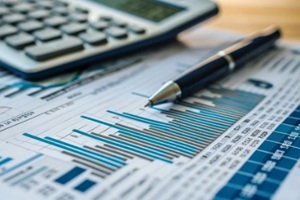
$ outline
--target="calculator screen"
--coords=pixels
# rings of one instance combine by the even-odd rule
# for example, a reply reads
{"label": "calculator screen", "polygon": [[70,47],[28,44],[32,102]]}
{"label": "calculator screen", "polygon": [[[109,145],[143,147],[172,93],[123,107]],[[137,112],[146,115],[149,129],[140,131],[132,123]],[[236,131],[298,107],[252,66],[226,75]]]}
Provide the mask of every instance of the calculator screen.
{"label": "calculator screen", "polygon": [[159,22],[183,10],[185,9],[180,7],[175,6],[162,2],[161,2],[154,0],[92,0],[94,1],[113,8],[144,18],[155,22]]}

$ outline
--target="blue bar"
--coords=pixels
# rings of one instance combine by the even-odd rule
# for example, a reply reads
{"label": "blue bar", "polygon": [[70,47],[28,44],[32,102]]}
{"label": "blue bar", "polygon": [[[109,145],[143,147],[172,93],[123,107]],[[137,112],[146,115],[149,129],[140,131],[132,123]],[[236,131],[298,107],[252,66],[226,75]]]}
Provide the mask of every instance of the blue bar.
{"label": "blue bar", "polygon": [[75,187],[74,189],[79,191],[81,192],[85,192],[95,185],[97,183],[93,181],[92,181],[88,179],[84,181]]}
{"label": "blue bar", "polygon": [[237,118],[243,117],[241,116],[245,115],[238,112],[236,112],[232,109],[230,109],[222,108],[221,110],[215,109],[208,109],[202,106],[195,105],[190,103],[182,102],[177,103],[177,104],[192,108],[198,109],[200,113],[202,112],[211,113],[217,116],[220,116],[224,118],[224,115],[228,115],[231,117],[228,117],[233,119],[234,116],[235,120]]}
{"label": "blue bar", "polygon": [[228,124],[226,124],[214,121],[213,119],[209,120],[206,119],[196,118],[195,117],[185,113],[186,112],[180,112],[168,111],[164,111],[164,113],[168,115],[169,112],[171,114],[169,115],[174,115],[180,118],[187,120],[192,120],[190,121],[202,123],[208,126],[213,127],[218,127],[222,129],[223,128],[228,128]]}
{"label": "blue bar", "polygon": [[252,174],[257,174],[255,173],[261,169],[261,165],[256,164],[251,162],[246,162],[239,170],[239,171]]}
{"label": "blue bar", "polygon": [[242,186],[238,187],[236,187],[236,185],[229,184],[225,184],[227,185],[223,187],[217,194],[213,199],[226,199],[230,200],[237,196],[241,190],[242,188]]}
{"label": "blue bar", "polygon": [[[258,149],[270,152],[274,152],[274,150],[278,148],[279,144],[277,144],[273,142],[268,141],[264,141],[259,147]],[[255,161],[254,159],[253,161]]]}
{"label": "blue bar", "polygon": [[128,150],[144,155],[149,157],[152,158],[164,161],[171,164],[174,161],[169,160],[157,155],[155,155],[152,153],[147,149],[139,147],[135,145],[130,144],[119,140],[113,139],[105,139],[98,136],[95,136],[79,130],[74,129],[73,131],[75,132],[86,136],[103,142],[106,143]]}
{"label": "blue bar", "polygon": [[286,158],[282,157],[284,158],[279,159],[281,160],[275,165],[278,167],[286,169],[288,171],[293,168],[293,166],[297,163],[295,162],[297,161]]}
{"label": "blue bar", "polygon": [[248,92],[237,89],[235,90],[231,90],[226,88],[222,88],[221,91],[231,92],[230,93],[232,94],[233,92],[233,96],[236,95],[239,97],[243,96],[244,97],[247,99],[252,99],[256,98],[260,100],[258,101],[260,101],[264,98],[266,97],[263,95],[257,94],[252,92]]}
{"label": "blue bar", "polygon": [[133,134],[140,137],[154,139],[157,141],[166,142],[164,143],[169,143],[169,145],[175,145],[179,148],[181,149],[185,149],[187,151],[194,153],[197,149],[197,147],[184,142],[177,141],[173,140],[164,140],[158,139],[153,136],[149,136],[135,130],[133,130],[129,128],[123,127],[105,122],[104,122],[100,120],[84,116],[82,116],[83,118],[97,122],[105,125],[108,126],[118,129],[120,133]]}
{"label": "blue bar", "polygon": [[268,138],[266,139],[271,140],[277,142],[281,143],[280,142],[286,137],[286,135],[278,133],[279,132],[272,132]]}
{"label": "blue bar", "polygon": [[[127,118],[135,120],[141,122],[146,123],[151,125],[149,126],[154,126],[164,128],[171,128],[176,130],[180,132],[179,134],[183,134],[181,132],[182,130],[189,133],[193,133],[195,135],[199,135],[199,131],[196,131],[189,129],[183,127],[175,124],[163,122],[153,120],[142,117],[127,113],[124,113],[122,114],[111,111],[108,110],[107,112],[121,116]],[[202,127],[200,128],[209,132],[210,131],[211,133],[211,129],[207,128],[204,128]],[[211,138],[211,136],[209,135],[204,136],[207,137]]]}
{"label": "blue bar", "polygon": [[285,125],[286,124],[282,124],[276,128],[275,131],[284,132],[285,133],[289,133],[293,131],[294,129],[294,127]]}
{"label": "blue bar", "polygon": [[[159,108],[151,107],[151,108],[159,111],[164,114],[170,114],[168,113],[174,114],[178,114],[178,116],[182,116],[181,115],[190,117],[195,118],[195,116],[200,117],[199,112],[195,112],[188,110],[188,109],[184,111],[172,110],[161,109]],[[218,119],[218,123],[222,124],[223,125],[230,126],[234,120],[230,120],[230,121],[226,119]],[[205,115],[202,112],[201,117],[201,118],[207,120],[212,121],[216,119],[215,117],[210,115],[211,116]]]}
{"label": "blue bar", "polygon": [[[275,168],[276,169],[274,169],[269,173],[268,178],[268,179],[272,179],[277,181],[276,182],[278,183],[278,185],[284,180],[288,173],[288,172],[280,170],[279,170]],[[274,184],[276,183],[274,182],[273,182]],[[270,182],[272,182],[271,180]]]}
{"label": "blue bar", "polygon": [[[186,138],[191,139],[198,142],[204,142],[208,139],[214,139],[214,137],[209,137],[205,136],[208,134],[202,134],[199,129],[199,131],[198,133],[194,133],[194,131],[189,131],[186,133],[187,132],[186,130],[182,131],[172,127],[163,127],[154,125],[150,125],[150,128],[154,128],[158,130],[168,132],[170,134],[183,137]],[[191,133],[189,134],[188,134],[189,132]]]}
{"label": "blue bar", "polygon": [[236,102],[243,105],[246,104],[250,105],[248,106],[252,108],[256,106],[257,105],[257,101],[247,101],[250,99],[244,99],[246,98],[242,99],[239,99],[232,96],[223,96],[223,99],[226,99],[230,101]]}
{"label": "blue bar", "polygon": [[291,117],[300,118],[300,111],[296,111],[298,110],[295,111],[290,114]]}
{"label": "blue bar", "polygon": [[59,144],[64,145],[73,149],[77,150],[90,154],[97,156],[101,157],[99,158],[101,159],[108,164],[110,164],[114,165],[113,161],[114,162],[120,165],[126,165],[126,163],[121,159],[117,157],[111,156],[107,156],[104,154],[100,154],[100,153],[89,150],[87,150],[83,148],[81,148],[59,140],[51,138],[52,137],[45,137],[46,140],[49,140]]}
{"label": "blue bar", "polygon": [[[183,129],[182,127],[170,124],[170,123],[161,122],[149,119],[143,117],[137,116],[130,114],[125,114],[127,113],[122,114],[118,113],[108,110],[107,112],[117,115],[127,118],[135,120],[141,122],[145,123],[150,124],[150,126],[160,127],[163,128],[167,128],[171,127],[180,131],[182,131],[179,129]],[[99,120],[97,121],[106,125],[111,126],[118,129],[122,129],[118,126],[103,122]],[[194,132],[195,131],[187,130],[190,132]],[[180,134],[182,134],[181,132]],[[196,136],[196,133],[195,134]]]}
{"label": "blue bar", "polygon": [[[115,168],[119,168],[120,166],[120,164],[116,164],[114,161],[106,159],[104,159],[98,155],[99,156],[93,155],[96,153],[91,153],[91,151],[84,151],[61,144],[58,143],[50,140],[53,138],[49,138],[48,140],[41,138],[38,137],[27,133],[22,134],[25,136],[36,140],[42,142],[58,147],[75,153],[78,154],[85,156],[91,159],[93,159],[97,161],[106,164],[104,165],[108,165],[111,167]],[[123,165],[125,165],[124,163]]]}
{"label": "blue bar", "polygon": [[[197,147],[194,146],[186,143],[173,140],[166,140],[160,139],[156,137],[147,135],[143,133],[133,129],[112,124],[97,120],[98,123],[101,123],[108,126],[118,129],[120,133],[128,134],[135,137],[146,140],[150,141],[150,139],[153,143],[154,139],[157,143],[165,143],[169,145],[171,145],[171,147],[175,147],[176,146],[181,149],[184,149],[193,153],[196,151]],[[83,118],[89,119],[89,120],[91,119],[83,116]]]}
{"label": "blue bar", "polygon": [[[169,115],[171,115],[176,116],[181,119],[189,122],[193,122],[193,125],[191,126],[195,126],[200,128],[202,127],[201,125],[203,124],[207,126],[215,129],[222,130],[225,128],[227,128],[230,126],[221,124],[220,123],[212,120],[210,121],[211,120],[202,119],[198,118],[198,119],[192,116],[185,115],[180,113],[173,113]],[[196,126],[196,125],[200,125],[201,126]]]}
{"label": "blue bar", "polygon": [[30,162],[31,162],[36,159],[44,155],[42,154],[38,154],[34,156],[14,166],[0,173],[0,177],[1,176],[20,167]]}
{"label": "blue bar", "polygon": [[298,111],[300,111],[300,105],[295,109]]}
{"label": "blue bar", "polygon": [[273,195],[279,186],[278,184],[271,183],[267,181],[264,181],[260,187],[258,189],[263,192],[266,193],[270,194],[270,197],[272,193]]}
{"label": "blue bar", "polygon": [[[190,123],[183,120],[180,121],[180,122],[177,120],[173,120],[175,121],[171,121],[169,126],[165,128],[170,128],[175,129],[178,131],[183,131],[186,133],[192,133],[195,135],[201,136],[201,138],[212,139],[214,139],[216,135],[217,137],[227,129],[225,127],[223,130],[210,128],[206,126],[195,126],[195,125]],[[170,125],[174,125],[177,126],[177,127],[173,127]],[[186,127],[192,127],[190,128],[184,128]],[[178,126],[181,128],[177,128]],[[182,124],[183,126],[180,125]],[[150,125],[153,126],[155,125]]]}
{"label": "blue bar", "polygon": [[72,180],[81,174],[86,170],[82,168],[75,166],[77,167],[75,167],[63,175],[58,178],[54,180],[56,182],[64,185],[65,184]]}
{"label": "blue bar", "polygon": [[247,183],[250,182],[250,181],[252,178],[253,177],[245,176],[241,174],[236,173],[230,180],[229,183],[231,184],[243,186]]}
{"label": "blue bar", "polygon": [[300,120],[298,119],[287,117],[289,118],[286,118],[283,122],[284,124],[288,124],[293,126],[297,126],[299,124]]}
{"label": "blue bar", "polygon": [[8,158],[10,157],[6,158],[0,161],[0,166],[3,165],[12,160],[12,158]]}
{"label": "blue bar", "polygon": [[211,101],[215,104],[219,105],[217,106],[224,107],[222,106],[229,108],[231,108],[235,110],[239,110],[241,112],[249,112],[247,111],[251,110],[251,108],[243,106],[230,102],[224,102],[226,101],[219,99],[221,100],[217,99],[212,99]]}
{"label": "blue bar", "polygon": [[[121,130],[120,133],[133,134],[141,136],[144,135],[144,136],[146,135],[139,132],[132,130],[129,128],[127,128],[112,124],[96,119],[84,116],[81,117],[85,119],[86,119],[99,123]],[[177,146],[178,146],[183,149],[186,149],[186,151],[193,153],[196,151],[196,147],[193,146],[182,142],[175,141],[169,140],[169,144],[172,143]],[[125,144],[125,143],[136,148],[143,148],[137,145],[135,145],[124,142],[120,141]],[[149,151],[156,154],[160,154],[160,155],[162,154],[156,151]],[[147,136],[148,138],[150,137],[148,136]],[[112,140],[114,140],[113,138]]]}
{"label": "blue bar", "polygon": [[[219,115],[215,113],[215,114],[210,112],[209,114],[209,112],[201,111],[201,113],[192,111],[191,110],[187,110],[184,112],[188,115],[193,115],[191,116],[198,115],[207,117],[211,119],[217,119],[223,121],[225,123],[229,123],[231,124],[235,122],[235,120],[234,119],[229,117],[224,117],[223,115],[217,116]],[[171,112],[171,111],[175,113],[176,112],[182,113],[181,112],[173,110],[166,110],[158,108],[152,107],[150,108],[163,112]],[[210,111],[212,111],[211,109]]]}
{"label": "blue bar", "polygon": [[293,146],[289,147],[288,151],[287,149],[284,155],[285,156],[289,157],[294,160],[298,160],[300,156],[300,150],[298,145],[297,147],[294,143]]}
{"label": "blue bar", "polygon": [[270,155],[263,152],[257,151],[255,151],[249,159],[250,160],[262,163],[265,163],[267,159],[268,159]]}
{"label": "blue bar", "polygon": [[294,140],[292,145],[296,147],[300,148],[300,137],[299,136]]}
{"label": "blue bar", "polygon": [[202,144],[206,144],[205,140],[198,138],[199,136],[197,137],[191,136],[184,133],[179,133],[176,131],[171,130],[171,132],[169,129],[153,126],[152,125],[150,126],[153,130],[160,131],[161,131],[171,135],[175,135],[177,137],[183,138],[185,139],[192,140],[198,143]]}
{"label": "blue bar", "polygon": [[[192,150],[186,150],[182,148],[178,147],[176,147],[176,143],[172,145],[173,144],[164,143],[168,140],[165,140],[165,142],[163,140],[159,140],[151,139],[151,137],[147,137],[135,135],[131,133],[124,131],[118,131],[121,133],[128,136],[129,137],[137,139],[141,141],[144,141],[158,145],[158,146],[162,146],[169,149],[173,150],[177,150],[178,152],[182,152],[189,155],[195,153],[196,150],[190,151]],[[164,155],[169,153],[169,151],[161,150],[159,150]],[[155,151],[159,151],[158,150],[158,149],[150,147],[148,147],[146,148],[150,148]],[[169,141],[172,142],[170,139]]]}
{"label": "blue bar", "polygon": [[235,110],[230,109],[223,107],[218,106],[214,107],[210,107],[203,105],[198,105],[186,102],[177,102],[177,104],[186,106],[187,107],[191,108],[195,108],[199,110],[201,112],[205,111],[209,112],[212,111],[218,115],[229,115],[233,117],[233,116],[237,116],[237,115],[241,116],[243,115],[239,112]]}
{"label": "blue bar", "polygon": [[257,191],[257,193],[251,198],[253,199],[266,200],[270,200],[273,194],[268,193],[261,191]]}

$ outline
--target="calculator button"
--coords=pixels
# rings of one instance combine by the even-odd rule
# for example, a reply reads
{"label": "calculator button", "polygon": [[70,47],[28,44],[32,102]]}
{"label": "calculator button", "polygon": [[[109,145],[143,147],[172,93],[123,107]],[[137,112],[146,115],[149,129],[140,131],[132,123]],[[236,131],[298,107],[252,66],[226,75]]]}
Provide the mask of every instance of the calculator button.
{"label": "calculator button", "polygon": [[19,3],[21,4],[16,4],[16,5],[12,7],[12,10],[16,12],[25,13],[32,11],[36,8],[35,7],[33,4],[29,3]]}
{"label": "calculator button", "polygon": [[83,49],[83,45],[82,41],[76,38],[73,38],[69,37],[71,38],[66,38],[57,40],[40,45],[32,47],[29,47],[25,49],[26,54],[33,59],[38,61],[42,61],[60,56],[66,54],[67,54],[78,51]]}
{"label": "calculator button", "polygon": [[119,39],[123,39],[127,37],[128,35],[126,30],[121,28],[115,27],[111,27],[107,29],[106,28],[106,33],[115,38]]}
{"label": "calculator button", "polygon": [[67,23],[68,21],[66,17],[58,16],[54,16],[52,17],[51,17],[47,19],[44,20],[44,23],[49,26],[56,27]]}
{"label": "calculator button", "polygon": [[1,0],[1,4],[2,3],[8,6],[12,6],[20,2],[18,1],[20,0]]}
{"label": "calculator button", "polygon": [[18,32],[18,29],[16,27],[9,25],[4,25],[0,26],[0,39],[4,38],[4,37],[12,35]]}
{"label": "calculator button", "polygon": [[32,20],[33,21],[28,21],[21,23],[18,25],[19,29],[21,29],[23,31],[27,32],[31,32],[35,31],[44,27],[44,25],[40,22]]}
{"label": "calculator button", "polygon": [[55,7],[56,4],[55,1],[45,0],[42,1],[40,0],[36,2],[37,6],[42,7],[40,8],[50,9],[54,7]]}
{"label": "calculator button", "polygon": [[8,8],[4,7],[1,6],[0,9],[0,16],[4,16],[10,13],[10,10]]}
{"label": "calculator button", "polygon": [[84,24],[75,23],[72,23],[65,25],[61,27],[61,30],[67,34],[71,35],[75,35],[85,31],[86,29],[86,25]]}
{"label": "calculator button", "polygon": [[68,8],[60,6],[61,7],[56,7],[52,9],[52,12],[56,14],[63,15],[64,16],[68,14],[69,12]]}
{"label": "calculator button", "polygon": [[10,14],[3,17],[3,22],[11,24],[14,24],[25,21],[26,20],[26,16],[25,15],[16,13],[17,14]]}
{"label": "calculator button", "polygon": [[105,21],[96,21],[98,22],[94,22],[89,25],[95,29],[99,30],[103,30],[107,28],[108,26],[109,28],[109,23]]}
{"label": "calculator button", "polygon": [[96,31],[92,32],[84,33],[80,34],[80,37],[83,41],[92,45],[100,45],[105,44],[107,43],[107,39],[105,34],[101,32]]}
{"label": "calculator button", "polygon": [[29,18],[36,19],[36,20],[40,20],[50,16],[50,12],[46,10],[38,10],[31,12],[28,14]]}
{"label": "calculator button", "polygon": [[87,20],[87,15],[86,14],[78,13],[73,13],[69,16],[70,20],[78,22],[86,22]]}
{"label": "calculator button", "polygon": [[67,2],[63,0],[57,0],[56,3],[61,6],[68,6],[69,5],[68,2]]}
{"label": "calculator button", "polygon": [[147,31],[143,28],[135,25],[130,25],[129,27],[128,25],[128,30],[134,33],[139,34],[143,34]]}
{"label": "calculator button", "polygon": [[111,21],[113,18],[109,16],[102,16],[101,15],[100,20],[107,21]]}
{"label": "calculator button", "polygon": [[43,42],[51,40],[60,38],[62,35],[61,31],[51,28],[48,28],[38,31],[35,32],[34,35],[37,39],[43,41]]}
{"label": "calculator button", "polygon": [[79,12],[87,14],[88,12],[89,14],[89,10],[85,8],[77,7],[74,9]]}
{"label": "calculator button", "polygon": [[8,37],[5,40],[6,43],[12,47],[16,49],[22,49],[29,45],[31,45],[35,43],[34,37],[28,34],[24,33],[20,33],[20,34]]}
{"label": "calculator button", "polygon": [[113,20],[112,22],[111,20],[111,24],[119,27],[126,27],[127,25],[128,24],[122,21],[117,20]]}

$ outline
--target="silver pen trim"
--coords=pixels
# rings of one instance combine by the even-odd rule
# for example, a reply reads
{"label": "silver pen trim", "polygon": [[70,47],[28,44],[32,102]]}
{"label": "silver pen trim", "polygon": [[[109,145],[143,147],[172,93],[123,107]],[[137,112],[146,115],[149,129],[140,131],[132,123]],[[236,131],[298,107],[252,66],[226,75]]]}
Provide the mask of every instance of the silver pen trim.
{"label": "silver pen trim", "polygon": [[231,56],[224,51],[219,51],[218,54],[219,55],[222,57],[228,62],[230,71],[233,71],[235,69],[236,65],[232,57],[233,56]]}
{"label": "silver pen trim", "polygon": [[160,89],[149,98],[149,102],[144,107],[156,104],[161,102],[168,101],[173,101],[181,97],[182,92],[179,86],[176,82],[172,81],[169,81],[163,85]]}

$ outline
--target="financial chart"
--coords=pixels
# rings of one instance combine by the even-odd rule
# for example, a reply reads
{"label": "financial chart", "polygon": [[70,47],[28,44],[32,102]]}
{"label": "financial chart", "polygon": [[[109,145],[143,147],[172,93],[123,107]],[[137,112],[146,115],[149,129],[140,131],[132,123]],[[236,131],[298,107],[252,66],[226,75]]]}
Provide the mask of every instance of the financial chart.
{"label": "financial chart", "polygon": [[[191,48],[175,44],[160,49],[119,61],[117,60],[40,82],[29,82],[21,80],[4,71],[1,72],[0,95],[0,191],[12,199],[57,199],[61,200],[88,199],[259,199],[291,197],[289,199],[300,197],[295,185],[300,171],[299,123],[300,117],[300,86],[298,79],[300,72],[300,57],[297,52],[280,48],[274,49],[264,56],[254,60],[243,69],[183,100],[145,108],[148,97],[166,81],[174,77],[196,63],[221,49],[222,45],[205,48]],[[228,41],[224,40],[224,46],[228,45]]]}

